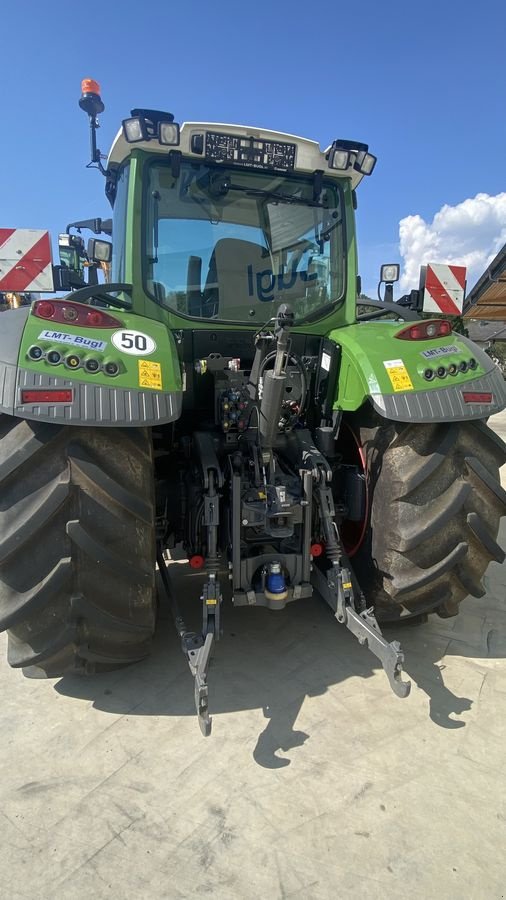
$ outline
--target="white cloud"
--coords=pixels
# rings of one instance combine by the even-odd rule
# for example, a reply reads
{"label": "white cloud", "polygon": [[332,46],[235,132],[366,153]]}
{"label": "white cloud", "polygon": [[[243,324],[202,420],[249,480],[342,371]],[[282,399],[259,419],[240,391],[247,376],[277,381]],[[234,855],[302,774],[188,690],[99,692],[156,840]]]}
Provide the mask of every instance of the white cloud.
{"label": "white cloud", "polygon": [[400,285],[402,292],[418,287],[420,266],[429,263],[448,263],[466,266],[468,290],[473,286],[491,261],[506,242],[506,192],[493,196],[481,193],[454,206],[444,205],[435,215],[432,222],[428,223],[419,215],[412,215],[404,218],[399,222],[400,253],[404,260]]}

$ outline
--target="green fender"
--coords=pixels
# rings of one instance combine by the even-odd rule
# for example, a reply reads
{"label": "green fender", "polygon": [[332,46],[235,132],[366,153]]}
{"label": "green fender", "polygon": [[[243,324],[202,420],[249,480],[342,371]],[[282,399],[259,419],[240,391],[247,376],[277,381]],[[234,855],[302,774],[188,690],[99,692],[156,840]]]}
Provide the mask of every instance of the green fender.
{"label": "green fender", "polygon": [[[506,384],[497,366],[479,347],[462,335],[453,333],[447,337],[424,340],[404,340],[397,336],[411,325],[405,322],[381,322],[356,323],[333,331],[328,335],[341,349],[341,361],[334,410],[356,411],[369,399],[379,414],[391,419],[423,422],[485,418],[506,408]],[[425,376],[429,368],[434,374],[430,380]]]}
{"label": "green fender", "polygon": [[[101,311],[82,304],[83,324],[72,321],[73,309],[67,309],[57,322],[35,314],[37,302],[31,308],[4,312],[0,317],[0,412],[18,417],[72,425],[141,426],[173,421],[181,415],[183,389],[180,365],[174,336],[162,323],[128,312],[110,309]],[[108,327],[91,324],[85,317],[96,312],[108,319]],[[52,305],[65,304],[55,298]]]}

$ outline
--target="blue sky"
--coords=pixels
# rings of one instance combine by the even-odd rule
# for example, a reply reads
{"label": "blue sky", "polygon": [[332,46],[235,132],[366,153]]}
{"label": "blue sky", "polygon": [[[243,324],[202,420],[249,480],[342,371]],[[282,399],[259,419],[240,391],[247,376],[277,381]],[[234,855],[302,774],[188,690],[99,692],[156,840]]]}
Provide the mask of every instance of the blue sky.
{"label": "blue sky", "polygon": [[[399,222],[409,216],[404,242],[408,257],[414,231],[420,236],[423,222],[429,225],[420,247],[435,247],[432,220],[445,204],[457,211],[443,215],[447,241],[437,245],[440,253],[459,257],[460,224],[464,219],[466,248],[482,243],[482,256],[474,258],[475,267],[501,243],[506,225],[506,206],[495,199],[506,190],[506,52],[506,4],[498,0],[399,2],[395,0],[313,4],[299,2],[183,2],[82,4],[25,2],[7,3],[2,10],[2,114],[0,226],[47,227],[56,235],[72,219],[109,214],[101,176],[85,167],[88,157],[88,121],[77,105],[83,76],[99,79],[106,108],[99,134],[101,149],[106,152],[121,121],[136,106],[170,109],[178,120],[243,122],[307,136],[326,146],[335,136],[366,141],[379,160],[374,174],[360,185],[358,219],[361,274],[368,293],[374,291],[379,263],[399,260]],[[482,192],[495,200],[479,208],[461,205]]]}

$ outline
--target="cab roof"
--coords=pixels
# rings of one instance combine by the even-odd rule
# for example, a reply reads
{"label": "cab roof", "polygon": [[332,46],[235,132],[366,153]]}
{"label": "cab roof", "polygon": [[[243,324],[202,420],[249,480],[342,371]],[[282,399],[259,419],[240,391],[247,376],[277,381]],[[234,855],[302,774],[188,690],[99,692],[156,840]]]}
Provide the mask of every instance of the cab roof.
{"label": "cab roof", "polygon": [[[345,171],[339,171],[329,167],[329,156],[330,146],[323,151],[317,142],[302,137],[245,125],[201,122],[188,122],[182,124],[180,130],[180,142],[177,148],[186,157],[193,158],[197,161],[206,162],[205,152],[194,152],[195,138],[209,132],[269,142],[295,144],[295,163],[292,171],[306,174],[321,170],[329,177],[350,179],[352,189],[356,188],[364,176],[352,166]],[[135,148],[166,157],[175,147],[163,145],[155,138],[130,144],[124,137],[123,129],[120,129],[111,147],[107,162],[108,168],[114,168],[121,164]]]}

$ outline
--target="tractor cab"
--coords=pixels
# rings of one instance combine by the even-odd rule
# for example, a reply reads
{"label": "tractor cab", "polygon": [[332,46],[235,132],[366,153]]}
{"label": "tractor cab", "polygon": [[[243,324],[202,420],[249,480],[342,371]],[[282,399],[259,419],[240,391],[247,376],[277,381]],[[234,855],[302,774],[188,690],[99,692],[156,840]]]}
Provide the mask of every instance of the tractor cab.
{"label": "tractor cab", "polygon": [[[354,253],[353,191],[364,175],[371,173],[376,159],[368,153],[367,145],[336,141],[324,151],[312,140],[246,126],[202,123],[176,124],[171,114],[148,110],[134,110],[115,139],[107,161],[107,193],[114,206],[113,282],[129,281],[142,286],[144,298],[179,319],[210,320],[215,324],[260,326],[274,317],[281,303],[289,303],[293,311],[295,327],[326,320],[326,327],[354,320],[356,293],[356,261]],[[126,238],[129,226],[136,231],[137,240],[127,245]]]}

